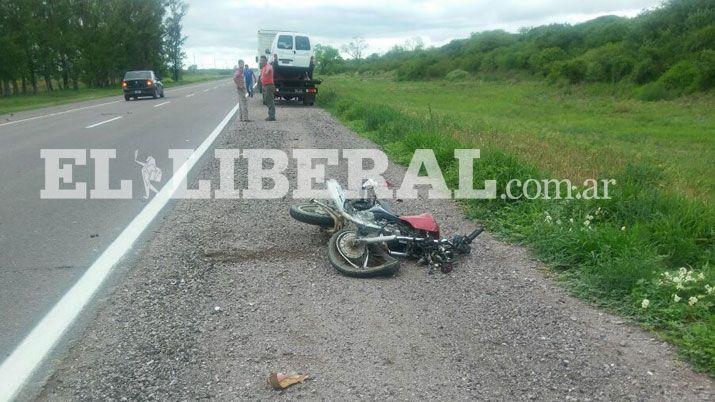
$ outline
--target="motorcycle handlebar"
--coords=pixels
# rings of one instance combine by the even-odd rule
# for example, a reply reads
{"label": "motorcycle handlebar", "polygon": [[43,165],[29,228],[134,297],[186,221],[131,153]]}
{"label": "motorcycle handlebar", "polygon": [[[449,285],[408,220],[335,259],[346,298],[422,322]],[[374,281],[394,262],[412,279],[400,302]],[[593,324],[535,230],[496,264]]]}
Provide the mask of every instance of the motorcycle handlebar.
{"label": "motorcycle handlebar", "polygon": [[467,236],[466,237],[468,241],[468,243],[470,243],[478,236],[482,233],[484,229],[480,227],[476,229],[473,232]]}

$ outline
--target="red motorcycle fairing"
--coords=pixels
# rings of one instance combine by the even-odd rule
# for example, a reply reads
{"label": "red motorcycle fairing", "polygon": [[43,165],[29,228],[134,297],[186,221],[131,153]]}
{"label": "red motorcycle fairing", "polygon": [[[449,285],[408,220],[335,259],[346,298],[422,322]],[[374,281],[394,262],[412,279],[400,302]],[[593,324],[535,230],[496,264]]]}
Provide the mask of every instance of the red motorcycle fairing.
{"label": "red motorcycle fairing", "polygon": [[431,214],[426,213],[421,215],[411,216],[401,216],[399,220],[406,222],[415,229],[420,230],[424,230],[433,235],[433,237],[438,238],[440,237],[440,229],[435,219]]}

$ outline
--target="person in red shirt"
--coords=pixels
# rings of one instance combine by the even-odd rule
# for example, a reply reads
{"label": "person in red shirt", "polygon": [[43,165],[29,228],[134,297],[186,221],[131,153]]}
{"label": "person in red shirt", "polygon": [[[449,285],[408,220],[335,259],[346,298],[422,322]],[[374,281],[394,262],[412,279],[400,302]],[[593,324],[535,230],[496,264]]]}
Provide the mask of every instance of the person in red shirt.
{"label": "person in red shirt", "polygon": [[268,61],[266,56],[261,56],[261,65],[262,65],[260,77],[262,88],[264,104],[268,107],[268,116],[267,121],[275,121],[275,106],[274,95],[275,91],[274,80],[274,73],[272,65]]}

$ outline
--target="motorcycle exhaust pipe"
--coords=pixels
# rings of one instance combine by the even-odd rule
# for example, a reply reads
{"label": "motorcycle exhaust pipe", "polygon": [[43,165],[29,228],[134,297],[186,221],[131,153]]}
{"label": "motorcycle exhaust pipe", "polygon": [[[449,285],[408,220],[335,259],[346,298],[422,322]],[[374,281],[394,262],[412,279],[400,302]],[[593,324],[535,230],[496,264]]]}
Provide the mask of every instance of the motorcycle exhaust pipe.
{"label": "motorcycle exhaust pipe", "polygon": [[388,254],[395,257],[408,257],[410,256],[406,253],[393,251],[388,251]]}
{"label": "motorcycle exhaust pipe", "polygon": [[359,244],[371,244],[387,242],[397,240],[398,236],[394,235],[391,235],[387,236],[366,237],[354,239],[356,240],[354,241]]}

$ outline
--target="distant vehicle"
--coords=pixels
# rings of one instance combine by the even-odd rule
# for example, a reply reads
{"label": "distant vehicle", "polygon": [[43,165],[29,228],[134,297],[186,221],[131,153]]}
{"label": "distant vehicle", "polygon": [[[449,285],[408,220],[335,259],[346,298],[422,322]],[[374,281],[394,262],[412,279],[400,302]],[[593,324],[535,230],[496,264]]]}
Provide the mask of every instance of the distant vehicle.
{"label": "distant vehicle", "polygon": [[132,71],[126,72],[122,84],[123,91],[125,100],[128,101],[132,98],[137,99],[141,96],[150,96],[155,99],[164,97],[164,88],[160,77],[150,70],[143,71]]}
{"label": "distant vehicle", "polygon": [[313,71],[315,66],[313,45],[310,36],[304,33],[275,30],[259,30],[257,35],[258,49],[256,60],[257,64],[262,56],[266,56],[269,62],[273,63],[274,71],[274,79],[276,90],[275,96],[289,101],[293,99],[301,100],[306,105],[313,105],[318,90],[316,86],[322,81],[313,79]]}

